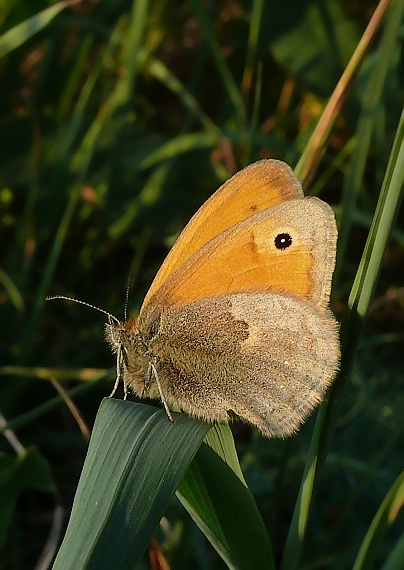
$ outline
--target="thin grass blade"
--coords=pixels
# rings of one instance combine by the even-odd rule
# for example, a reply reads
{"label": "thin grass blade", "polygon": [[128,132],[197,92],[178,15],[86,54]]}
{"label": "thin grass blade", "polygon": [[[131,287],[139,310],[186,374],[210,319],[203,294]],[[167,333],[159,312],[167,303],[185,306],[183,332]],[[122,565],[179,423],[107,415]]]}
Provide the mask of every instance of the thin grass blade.
{"label": "thin grass blade", "polygon": [[72,4],[72,2],[67,0],[58,3],[44,10],[15,26],[0,36],[0,58],[20,46],[34,35],[40,31],[60,13],[65,8]]}
{"label": "thin grass blade", "polygon": [[228,426],[216,426],[209,433],[192,463],[177,492],[178,497],[193,519],[223,559],[229,568],[240,570],[249,570],[253,567],[257,570],[270,570],[275,568],[270,541],[253,497],[246,485],[239,465],[232,436]]}
{"label": "thin grass blade", "polygon": [[[404,470],[396,480],[389,491],[377,512],[367,532],[354,564],[353,570],[368,570],[374,567],[374,563],[378,550],[380,544],[389,527],[396,521],[399,511],[403,508],[404,502]],[[403,558],[401,558],[401,566],[395,568],[402,568]]]}

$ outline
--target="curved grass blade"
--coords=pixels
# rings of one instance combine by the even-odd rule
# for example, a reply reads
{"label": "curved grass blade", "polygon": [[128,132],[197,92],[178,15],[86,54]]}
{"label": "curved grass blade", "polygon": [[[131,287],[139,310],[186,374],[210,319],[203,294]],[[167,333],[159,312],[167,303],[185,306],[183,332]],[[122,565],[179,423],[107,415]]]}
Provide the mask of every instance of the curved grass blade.
{"label": "curved grass blade", "polygon": [[404,559],[404,531],[400,538],[391,552],[387,560],[382,567],[381,570],[402,570],[402,563]]}
{"label": "curved grass blade", "polygon": [[141,404],[116,400],[104,400],[97,416],[88,452],[78,487],[67,532],[55,562],[54,569],[95,570],[101,568],[127,569],[135,566],[149,543],[169,502],[192,459],[208,430],[208,425],[182,414],[174,414],[176,421],[175,425],[169,421],[164,411]]}
{"label": "curved grass blade", "polygon": [[223,559],[229,568],[240,570],[249,570],[253,567],[257,570],[270,570],[275,568],[270,541],[253,497],[246,485],[239,465],[230,428],[226,426],[215,426],[208,434],[193,461],[177,492],[178,497],[193,519]]}
{"label": "curved grass blade", "polygon": [[213,23],[209,18],[200,0],[191,0],[190,5],[195,15],[198,20],[203,31],[204,38],[212,54],[224,87],[231,102],[237,114],[240,125],[246,125],[246,113],[244,103],[236,83],[232,75],[227,62],[223,54],[215,33],[213,29]]}
{"label": "curved grass blade", "polygon": [[206,131],[216,135],[218,138],[221,135],[220,130],[202,109],[198,102],[192,94],[185,86],[172,72],[163,62],[157,59],[151,59],[148,63],[148,72],[154,77],[160,81],[177,96],[192,117],[199,121]]}
{"label": "curved grass blade", "polygon": [[404,3],[394,0],[391,4],[387,16],[383,36],[375,56],[375,64],[369,79],[368,85],[363,98],[363,107],[358,123],[355,136],[357,143],[354,148],[345,179],[342,192],[343,198],[343,205],[339,222],[340,236],[338,246],[335,278],[338,279],[343,262],[346,258],[346,253],[351,235],[351,229],[360,191],[363,186],[363,180],[370,151],[383,108],[386,104],[383,100],[383,92],[386,86],[386,79],[391,71],[391,66],[394,59],[394,54],[402,41],[401,34],[401,29],[404,13]]}
{"label": "curved grass blade", "polygon": [[[0,427],[0,434],[4,432],[7,429],[17,430],[30,425],[37,419],[45,415],[64,402],[62,395],[58,395],[31,409],[27,412],[22,413],[16,417],[8,421],[6,425]],[[105,376],[103,376],[93,382],[89,382],[76,386],[68,391],[69,396],[76,399],[95,388],[93,387],[98,383],[105,381]]]}
{"label": "curved grass blade", "polygon": [[[367,570],[374,567],[374,561],[378,551],[378,547],[388,529],[396,521],[399,511],[403,508],[404,502],[404,470],[396,480],[387,494],[376,514],[369,528],[354,564],[353,570]],[[401,558],[400,564],[402,569],[403,558]]]}
{"label": "curved grass blade", "polygon": [[251,90],[253,78],[254,66],[254,62],[259,52],[259,37],[262,20],[262,16],[264,4],[263,0],[254,0],[252,4],[250,20],[249,35],[248,40],[246,57],[242,81],[242,90],[246,99]]}
{"label": "curved grass blade", "polygon": [[[312,179],[327,145],[328,138],[344,102],[345,102],[352,84],[363,63],[366,54],[383,20],[385,13],[389,6],[390,0],[381,0],[378,5],[365,31],[348,64],[336,86],[308,143],[295,169],[295,173],[302,182],[304,190]],[[383,70],[378,69],[377,73],[383,77]],[[381,59],[381,63],[386,69],[385,60]],[[399,0],[394,7],[399,9]]]}
{"label": "curved grass blade", "polygon": [[34,35],[40,31],[60,13],[60,12],[73,3],[69,0],[65,0],[54,5],[40,12],[15,26],[0,36],[0,58],[20,46]]}

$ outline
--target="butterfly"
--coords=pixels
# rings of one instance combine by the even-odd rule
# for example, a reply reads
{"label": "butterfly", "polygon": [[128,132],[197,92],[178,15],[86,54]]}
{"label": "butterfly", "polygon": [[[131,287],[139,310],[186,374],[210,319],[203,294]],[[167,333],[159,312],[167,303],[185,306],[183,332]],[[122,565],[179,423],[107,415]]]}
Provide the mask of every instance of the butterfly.
{"label": "butterfly", "polygon": [[279,160],[262,160],[248,166],[229,179],[205,202],[183,230],[158,272],[145,298],[137,318],[121,321],[111,316],[106,326],[106,337],[117,357],[117,384],[122,378],[126,392],[130,389],[141,398],[157,398],[162,401],[170,418],[170,407],[176,407],[193,416],[209,422],[226,422],[237,417],[255,426],[266,436],[287,436],[295,432],[324,396],[338,369],[340,354],[337,322],[328,307],[336,252],[337,230],[332,208],[316,197],[304,197],[301,186],[289,166]]}

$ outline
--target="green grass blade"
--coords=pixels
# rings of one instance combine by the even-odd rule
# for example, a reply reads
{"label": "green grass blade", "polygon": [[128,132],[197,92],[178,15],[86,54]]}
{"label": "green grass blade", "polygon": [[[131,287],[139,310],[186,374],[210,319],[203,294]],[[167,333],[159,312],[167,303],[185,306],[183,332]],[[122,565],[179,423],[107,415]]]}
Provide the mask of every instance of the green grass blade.
{"label": "green grass blade", "polygon": [[210,149],[219,142],[220,138],[217,134],[206,131],[204,132],[187,133],[183,135],[179,135],[172,140],[170,140],[162,145],[153,152],[149,153],[147,157],[139,162],[139,170],[147,169],[162,161],[172,159],[190,151],[198,149]]}
{"label": "green grass blade", "polygon": [[162,83],[177,96],[192,117],[199,121],[204,128],[219,138],[220,136],[220,131],[206,113],[204,113],[198,102],[191,93],[187,90],[182,82],[160,61],[156,59],[154,59],[148,62],[148,72]]}
{"label": "green grass blade", "polygon": [[[62,395],[58,395],[32,408],[28,411],[19,415],[11,420],[8,421],[6,425],[0,427],[0,434],[7,429],[17,430],[33,424],[35,420],[47,415],[52,410],[64,403]],[[68,391],[69,397],[77,399],[83,396],[87,393],[93,390],[96,383],[105,381],[104,376],[99,379],[94,381],[81,384]]]}
{"label": "green grass blade", "polygon": [[0,282],[8,293],[9,297],[18,313],[23,314],[25,309],[25,305],[24,300],[20,292],[15,284],[11,278],[0,268]]}
{"label": "green grass blade", "polygon": [[357,142],[353,152],[344,182],[343,193],[343,202],[342,213],[339,225],[340,235],[337,254],[336,279],[339,274],[341,265],[346,256],[346,250],[348,246],[356,203],[363,184],[363,178],[367,162],[369,158],[369,151],[377,124],[380,119],[383,102],[382,94],[386,84],[386,78],[390,69],[389,62],[394,62],[394,54],[397,49],[397,44],[401,42],[400,29],[404,14],[404,3],[399,0],[393,0],[387,14],[384,32],[376,55],[374,68],[365,92],[362,110],[355,137]]}
{"label": "green grass blade", "polygon": [[404,111],[403,111],[394,141],[381,192],[365,249],[352,289],[349,303],[350,309],[356,308],[359,316],[365,318],[376,285],[377,279],[385,249],[403,196],[404,188]]}
{"label": "green grass blade", "polygon": [[29,489],[37,489],[45,493],[49,493],[56,494],[56,488],[52,479],[51,470],[49,464],[41,454],[34,446],[22,451],[17,457],[8,455],[4,452],[0,452],[0,510],[1,514],[0,521],[0,555],[3,559],[5,545],[11,529],[13,516],[19,497]]}
{"label": "green grass blade", "polygon": [[67,532],[55,562],[54,569],[85,569],[113,568],[117,570],[131,568],[139,561],[187,468],[208,430],[209,426],[185,415],[175,414],[176,424],[170,423],[164,411],[149,406],[116,400],[105,400],[101,405],[95,424],[87,456],[78,487]]}
{"label": "green grass blade", "polygon": [[[353,570],[368,570],[374,567],[373,564],[378,551],[378,547],[389,527],[393,524],[397,517],[398,513],[402,508],[404,503],[404,470],[396,480],[387,494],[376,514],[367,532],[354,564]],[[403,568],[403,558],[401,558],[401,566],[396,566],[396,568]],[[401,543],[400,547],[402,550],[403,546]],[[390,569],[395,567],[390,565]]]}
{"label": "green grass blade", "polygon": [[[178,495],[183,504],[230,568],[249,569],[253,558],[256,569],[274,569],[270,542],[253,498],[246,486],[238,461],[231,432],[228,426],[215,426],[207,436],[183,479],[184,473],[209,427],[185,415],[176,416],[177,424],[171,424],[163,411],[148,406],[107,399],[100,408],[77,493],[68,529],[54,568],[98,568],[101,560],[104,567],[125,568],[133,566],[145,550],[172,495],[182,479]],[[118,520],[120,529],[119,537],[115,537]]]}
{"label": "green grass blade", "polygon": [[15,26],[0,36],[0,57],[4,56],[20,46],[38,32],[45,28],[47,24],[53,20],[60,12],[71,4],[71,1],[64,0],[44,10]]}
{"label": "green grass blade", "polygon": [[254,62],[259,51],[259,47],[258,43],[263,11],[264,4],[263,0],[254,0],[251,11],[249,34],[247,48],[246,60],[244,70],[242,83],[243,91],[246,95],[248,93],[251,87],[253,76]]}
{"label": "green grass blade", "polygon": [[246,486],[238,461],[231,432],[228,426],[216,426],[209,433],[191,465],[178,490],[178,497],[193,519],[226,563],[229,568],[241,570],[249,570],[253,566],[255,570],[270,570],[275,568],[270,541],[263,522],[252,495]]}
{"label": "green grass blade", "polygon": [[206,9],[203,8],[200,0],[191,0],[190,4],[201,25],[205,39],[208,44],[230,101],[231,101],[236,112],[241,125],[245,125],[246,119],[244,102],[243,101],[236,83],[230,71],[222,52],[211,23],[207,16]]}
{"label": "green grass blade", "polygon": [[[303,184],[304,189],[311,179],[320,161],[322,155],[326,148],[331,131],[339,114],[340,110],[348,95],[349,90],[352,83],[364,62],[364,58],[379,28],[388,8],[389,0],[382,0],[378,5],[372,16],[370,21],[336,86],[317,124],[295,169],[296,174]],[[379,58],[378,65],[382,67],[378,72],[382,81],[385,77],[386,60]],[[383,39],[392,37],[390,33],[384,34]],[[395,8],[400,1],[392,0],[396,3]],[[371,94],[368,99],[372,98]]]}
{"label": "green grass blade", "polygon": [[402,570],[403,563],[404,557],[404,531],[394,547],[391,552],[386,562],[382,566],[381,570]]}
{"label": "green grass blade", "polygon": [[204,440],[217,454],[229,466],[244,485],[247,486],[240,466],[231,429],[227,424],[216,424],[208,433]]}

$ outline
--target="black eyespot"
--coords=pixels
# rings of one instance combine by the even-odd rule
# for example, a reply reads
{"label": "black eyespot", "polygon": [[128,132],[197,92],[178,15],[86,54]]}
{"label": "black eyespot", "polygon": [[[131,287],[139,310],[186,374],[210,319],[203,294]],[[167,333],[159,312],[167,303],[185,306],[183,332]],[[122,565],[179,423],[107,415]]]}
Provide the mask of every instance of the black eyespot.
{"label": "black eyespot", "polygon": [[276,248],[282,250],[287,248],[291,246],[292,244],[292,237],[287,233],[281,233],[276,236],[274,241],[275,245]]}

